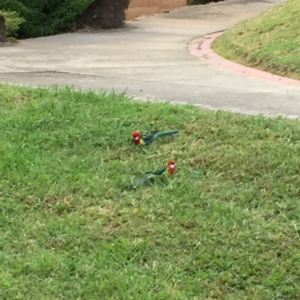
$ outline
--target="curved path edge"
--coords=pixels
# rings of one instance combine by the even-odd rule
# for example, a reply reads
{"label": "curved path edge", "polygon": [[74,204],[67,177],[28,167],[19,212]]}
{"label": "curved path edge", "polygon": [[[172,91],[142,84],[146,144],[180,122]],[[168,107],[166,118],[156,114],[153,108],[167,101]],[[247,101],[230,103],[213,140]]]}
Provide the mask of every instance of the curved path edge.
{"label": "curved path edge", "polygon": [[209,63],[224,68],[228,69],[234,72],[240,73],[246,75],[256,77],[274,82],[300,87],[300,81],[295,79],[284,77],[263,71],[256,69],[244,66],[226,59],[217,54],[212,50],[211,45],[214,40],[225,32],[225,30],[222,31],[214,32],[195,39],[190,42],[188,46],[191,55],[201,58],[205,60]]}

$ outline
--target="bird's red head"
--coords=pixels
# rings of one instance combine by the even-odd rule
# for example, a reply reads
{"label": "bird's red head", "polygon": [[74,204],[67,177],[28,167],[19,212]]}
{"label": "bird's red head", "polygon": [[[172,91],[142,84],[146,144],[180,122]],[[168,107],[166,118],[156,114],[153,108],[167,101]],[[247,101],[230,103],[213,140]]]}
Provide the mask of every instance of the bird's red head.
{"label": "bird's red head", "polygon": [[137,130],[133,132],[132,135],[132,141],[136,144],[138,144],[136,145],[140,144],[140,141],[142,136],[140,131]]}
{"label": "bird's red head", "polygon": [[173,175],[175,173],[176,169],[176,161],[174,160],[170,160],[167,162],[168,172],[171,174],[169,175]]}

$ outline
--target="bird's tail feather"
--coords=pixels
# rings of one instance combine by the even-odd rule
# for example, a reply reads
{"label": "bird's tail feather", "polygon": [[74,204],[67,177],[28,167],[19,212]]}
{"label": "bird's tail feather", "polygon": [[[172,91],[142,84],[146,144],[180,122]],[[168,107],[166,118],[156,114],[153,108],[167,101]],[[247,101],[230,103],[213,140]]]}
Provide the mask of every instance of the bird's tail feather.
{"label": "bird's tail feather", "polygon": [[134,189],[135,188],[141,184],[142,184],[148,180],[149,180],[153,177],[150,176],[148,176],[140,180],[133,184]]}
{"label": "bird's tail feather", "polygon": [[157,133],[157,137],[158,135],[159,137],[171,135],[179,133],[179,131],[177,130],[171,130],[167,131],[162,131]]}

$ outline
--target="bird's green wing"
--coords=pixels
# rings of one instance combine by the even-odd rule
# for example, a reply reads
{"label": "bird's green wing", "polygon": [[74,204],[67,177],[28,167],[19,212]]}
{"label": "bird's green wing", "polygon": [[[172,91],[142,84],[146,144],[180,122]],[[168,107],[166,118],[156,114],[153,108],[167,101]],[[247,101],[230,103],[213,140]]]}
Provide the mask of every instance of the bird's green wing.
{"label": "bird's green wing", "polygon": [[142,132],[141,130],[142,137],[145,137],[150,135],[155,134],[159,132],[158,130],[143,130]]}
{"label": "bird's green wing", "polygon": [[157,176],[159,176],[163,175],[166,170],[167,170],[167,166],[163,165],[154,171],[150,171],[146,172],[147,176],[144,178],[140,180],[133,184],[133,188],[135,188],[141,184],[147,181],[152,180]]}
{"label": "bird's green wing", "polygon": [[162,175],[167,169],[167,166],[163,165],[162,165],[154,171],[150,171],[144,172],[146,173],[144,174],[153,175],[153,177]]}
{"label": "bird's green wing", "polygon": [[167,170],[167,166],[163,165],[161,166],[156,170],[151,173],[155,176],[160,176]]}
{"label": "bird's green wing", "polygon": [[142,135],[142,138],[145,144],[147,144],[151,142],[155,139],[156,139],[158,132],[153,132],[155,131],[148,133],[148,135]]}
{"label": "bird's green wing", "polygon": [[143,141],[147,144],[151,142],[157,138],[160,137],[173,135],[178,133],[180,131],[176,130],[170,130],[166,131],[152,131],[144,132],[142,133],[142,137]]}

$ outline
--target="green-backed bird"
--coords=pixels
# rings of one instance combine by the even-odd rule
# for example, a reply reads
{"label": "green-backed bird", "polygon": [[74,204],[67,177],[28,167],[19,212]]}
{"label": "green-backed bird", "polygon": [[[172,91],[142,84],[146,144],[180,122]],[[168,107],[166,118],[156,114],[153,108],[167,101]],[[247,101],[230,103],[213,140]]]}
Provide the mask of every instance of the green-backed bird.
{"label": "green-backed bird", "polygon": [[154,178],[164,175],[167,175],[172,176],[176,171],[176,164],[175,160],[170,160],[164,165],[160,166],[157,170],[153,171],[150,171],[146,172],[147,176],[133,184],[133,188],[135,188],[139,185],[144,183],[145,182],[150,180],[154,180]]}
{"label": "green-backed bird", "polygon": [[137,130],[135,130],[132,134],[132,141],[137,145],[145,145],[149,144],[159,137],[167,136],[176,134],[180,131],[176,130],[162,131],[156,131],[144,132]]}

